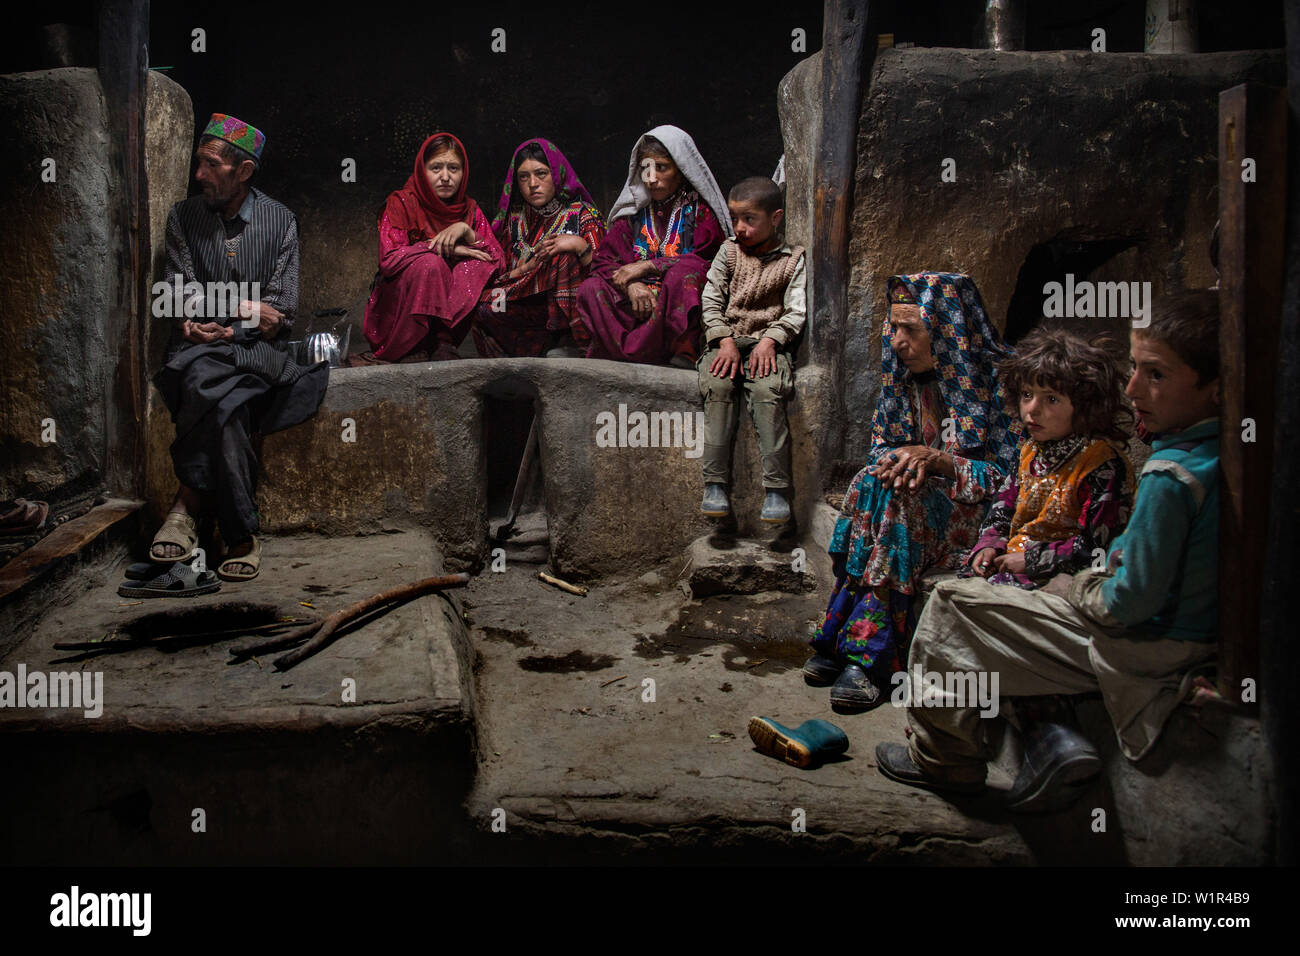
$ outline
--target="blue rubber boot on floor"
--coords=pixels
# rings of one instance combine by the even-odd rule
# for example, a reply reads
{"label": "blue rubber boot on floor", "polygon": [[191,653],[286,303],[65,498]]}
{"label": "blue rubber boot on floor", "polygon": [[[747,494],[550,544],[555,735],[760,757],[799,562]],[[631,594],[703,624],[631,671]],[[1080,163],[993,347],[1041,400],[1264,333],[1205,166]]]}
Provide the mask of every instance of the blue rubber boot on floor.
{"label": "blue rubber boot on floor", "polygon": [[730,506],[724,485],[720,483],[708,483],[706,487],[701,505],[701,512],[705,515],[711,517],[727,517],[730,513]]}
{"label": "blue rubber boot on floor", "polygon": [[847,751],[849,744],[847,736],[841,728],[824,720],[814,719],[806,721],[797,728],[790,729],[768,718],[755,716],[749,723],[749,735],[760,752],[784,761],[799,768],[805,768],[819,764],[830,758],[841,755]]}

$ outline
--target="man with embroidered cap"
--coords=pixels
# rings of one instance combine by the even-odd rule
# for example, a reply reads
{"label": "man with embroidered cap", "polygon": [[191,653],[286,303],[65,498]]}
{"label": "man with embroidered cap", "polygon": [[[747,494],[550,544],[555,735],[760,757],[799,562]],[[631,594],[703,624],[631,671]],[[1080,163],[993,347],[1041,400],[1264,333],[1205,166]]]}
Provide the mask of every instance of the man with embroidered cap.
{"label": "man with embroidered cap", "polygon": [[161,564],[187,560],[198,550],[198,519],[204,510],[214,513],[226,551],[216,573],[225,580],[246,580],[258,575],[261,555],[255,499],[257,461],[250,438],[296,425],[314,414],[323,398],[329,372],[326,362],[302,368],[286,347],[298,303],[299,246],[296,218],[286,207],[252,186],[265,144],[265,134],[231,115],[212,115],[195,150],[195,180],[201,191],[171,208],[166,227],[166,280],[183,284],[185,299],[180,315],[175,315],[166,363],[153,379],[172,415],[177,435],[170,452],[181,488],[149,550],[150,559]]}

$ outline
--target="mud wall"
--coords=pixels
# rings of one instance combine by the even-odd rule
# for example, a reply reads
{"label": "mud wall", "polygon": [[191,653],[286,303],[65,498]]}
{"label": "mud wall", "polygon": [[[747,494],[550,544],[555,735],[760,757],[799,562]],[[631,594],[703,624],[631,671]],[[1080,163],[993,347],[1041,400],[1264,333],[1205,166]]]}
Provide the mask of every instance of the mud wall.
{"label": "mud wall", "polygon": [[[105,101],[97,70],[71,67],[0,76],[0,118],[11,139],[0,155],[0,214],[7,226],[0,234],[0,315],[6,346],[0,350],[0,497],[41,496],[85,474],[105,476],[120,433],[137,424],[109,413],[114,373],[126,343],[125,316],[114,314],[121,236],[112,228],[110,214],[119,200],[120,177],[111,160]],[[161,268],[165,215],[171,204],[184,196],[191,143],[192,113],[186,92],[164,75],[149,74],[146,158],[150,182],[150,223],[154,263]],[[158,353],[157,336],[145,339]]]}
{"label": "mud wall", "polygon": [[112,269],[118,238],[110,234],[107,210],[115,200],[116,174],[110,166],[106,103],[95,69],[63,68],[0,76],[0,121],[10,140],[0,155],[0,179],[5,185],[0,202],[0,216],[7,225],[0,233],[0,321],[6,345],[0,352],[0,498],[38,496],[87,472],[103,474],[108,446],[106,403],[116,360],[116,345],[105,337],[117,279]]}
{"label": "mud wall", "polygon": [[[1042,283],[1071,271],[1079,281],[1151,281],[1153,294],[1211,286],[1215,280],[1208,256],[1208,239],[1217,215],[1217,100],[1219,91],[1250,79],[1280,85],[1284,82],[1281,53],[1260,51],[1188,55],[1058,52],[1002,53],[974,50],[918,48],[878,52],[861,112],[851,226],[849,308],[839,335],[846,419],[841,457],[860,461],[869,445],[870,421],[878,388],[879,334],[885,283],[892,274],[929,270],[962,272],[974,276],[995,324],[1005,330],[1018,285],[1023,287],[1017,310],[1041,306]],[[796,185],[801,165],[790,147],[798,143],[808,169],[820,84],[818,57],[808,59],[782,81],[780,103],[792,181],[790,199],[793,233],[809,232],[807,187]],[[943,180],[944,160],[951,160],[952,181]]]}

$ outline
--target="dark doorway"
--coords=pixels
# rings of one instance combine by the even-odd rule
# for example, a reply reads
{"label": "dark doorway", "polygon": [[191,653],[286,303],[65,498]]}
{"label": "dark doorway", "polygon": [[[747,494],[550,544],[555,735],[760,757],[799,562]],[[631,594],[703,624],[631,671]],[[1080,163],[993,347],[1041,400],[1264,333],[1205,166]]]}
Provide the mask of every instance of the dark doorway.
{"label": "dark doorway", "polygon": [[1066,274],[1072,274],[1076,282],[1084,280],[1095,270],[1119,254],[1137,245],[1138,239],[1125,237],[1116,239],[1086,240],[1053,239],[1035,246],[1028,254],[1021,268],[1008,310],[1004,339],[1013,345],[1036,327],[1043,318],[1044,286],[1051,282],[1065,283]]}
{"label": "dark doorway", "polygon": [[[542,472],[540,430],[533,427],[537,419],[538,400],[535,386],[518,378],[505,378],[492,383],[485,394],[484,429],[486,468],[486,492],[493,561],[499,557],[497,549],[504,548],[504,554],[509,560],[527,563],[544,563],[549,560],[549,522],[546,509],[544,476]],[[529,453],[530,434],[534,434],[531,453]]]}

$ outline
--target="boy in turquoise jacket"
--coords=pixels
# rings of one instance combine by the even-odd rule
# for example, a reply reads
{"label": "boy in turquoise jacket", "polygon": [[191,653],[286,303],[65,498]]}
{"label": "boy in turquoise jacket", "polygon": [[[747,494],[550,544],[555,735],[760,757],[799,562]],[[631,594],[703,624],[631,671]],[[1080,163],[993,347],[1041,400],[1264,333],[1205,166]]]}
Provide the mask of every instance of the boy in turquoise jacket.
{"label": "boy in turquoise jacket", "polygon": [[1022,718],[1023,765],[1006,803],[1014,811],[1043,811],[1069,805],[1101,768],[1098,754],[1069,718],[1024,719],[1051,695],[1101,691],[1123,753],[1134,762],[1150,751],[1173,709],[1186,695],[1192,669],[1213,658],[1217,610],[1219,381],[1217,292],[1194,292],[1166,298],[1154,306],[1149,325],[1131,330],[1132,371],[1126,390],[1145,430],[1154,435],[1153,454],[1143,469],[1130,524],[1112,545],[1106,569],[1058,576],[1039,592],[995,587],[980,578],[942,582],[934,590],[917,625],[908,663],[910,743],[881,743],[875,752],[882,773],[898,781],[935,790],[975,792],[983,789],[987,762],[981,716],[997,712],[985,702],[965,700],[967,688],[995,686],[1002,695],[1014,698]]}

